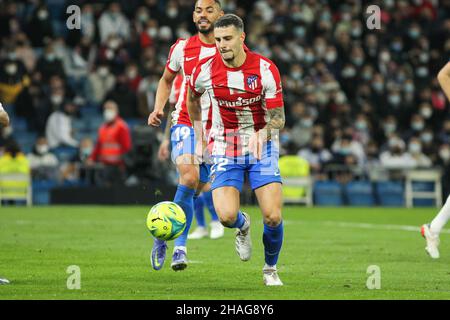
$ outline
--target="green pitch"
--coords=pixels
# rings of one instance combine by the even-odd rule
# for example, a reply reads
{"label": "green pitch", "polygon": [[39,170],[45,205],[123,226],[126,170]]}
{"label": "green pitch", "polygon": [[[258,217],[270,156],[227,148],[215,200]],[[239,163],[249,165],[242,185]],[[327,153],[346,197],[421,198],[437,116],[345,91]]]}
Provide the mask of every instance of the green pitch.
{"label": "green pitch", "polygon": [[[152,241],[145,226],[147,207],[118,207],[72,206],[66,207],[14,208],[3,206],[0,210],[0,276],[11,280],[11,285],[0,285],[0,299],[300,299],[450,299],[450,237],[447,229],[441,236],[441,259],[433,262],[424,251],[425,242],[418,232],[419,226],[434,217],[437,209],[430,208],[413,210],[377,208],[318,208],[288,207],[284,209],[285,239],[278,267],[284,286],[275,288],[264,287],[262,283],[263,250],[262,243],[262,224],[257,207],[246,208],[252,217],[253,258],[248,262],[241,262],[234,250],[234,233],[228,229],[224,238],[217,240],[193,240],[189,242],[188,255],[191,263],[185,271],[175,273],[170,268],[173,243],[170,243],[168,258],[162,271],[152,271],[149,259]],[[367,269],[372,264],[381,268],[381,290],[366,289]],[[67,290],[67,268],[72,265],[79,266],[81,271],[81,290]]]}

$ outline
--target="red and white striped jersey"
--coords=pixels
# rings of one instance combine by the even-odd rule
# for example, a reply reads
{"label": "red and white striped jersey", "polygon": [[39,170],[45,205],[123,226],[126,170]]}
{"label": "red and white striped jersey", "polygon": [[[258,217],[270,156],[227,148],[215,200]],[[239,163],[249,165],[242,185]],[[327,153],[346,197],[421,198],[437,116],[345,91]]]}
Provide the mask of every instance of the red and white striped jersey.
{"label": "red and white striped jersey", "polygon": [[[184,76],[184,82],[180,89],[179,97],[176,104],[174,112],[172,114],[172,125],[181,124],[192,126],[186,104],[186,100],[187,90],[192,72],[200,60],[216,55],[216,45],[203,43],[197,34],[187,39],[178,39],[176,43],[171,47],[166,65],[166,68],[173,73],[177,73],[181,70]],[[201,100],[202,112],[202,118],[205,129],[210,126],[207,122],[210,117],[210,101],[208,96],[204,95]]]}
{"label": "red and white striped jersey", "polygon": [[212,124],[208,139],[208,147],[212,155],[224,155],[232,157],[248,154],[248,142],[251,134],[263,128],[267,122],[267,110],[273,108],[284,107],[280,75],[277,67],[272,61],[254,52],[248,51],[244,64],[237,68],[230,68],[225,65],[219,53],[212,57],[200,61],[192,75],[190,82],[191,89],[195,94],[200,95],[207,92],[211,100]]}
{"label": "red and white striped jersey", "polygon": [[184,83],[184,77],[182,73],[178,73],[173,82],[169,98],[169,103],[172,104],[176,104],[179,98],[181,89]]}

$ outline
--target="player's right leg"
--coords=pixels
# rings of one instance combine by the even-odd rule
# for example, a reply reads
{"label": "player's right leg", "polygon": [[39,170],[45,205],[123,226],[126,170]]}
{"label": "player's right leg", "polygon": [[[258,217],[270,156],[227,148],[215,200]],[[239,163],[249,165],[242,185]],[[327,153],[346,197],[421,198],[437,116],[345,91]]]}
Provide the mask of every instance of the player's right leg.
{"label": "player's right leg", "polygon": [[[182,235],[175,239],[175,246],[172,261],[172,268],[176,271],[185,269],[187,266],[187,251],[186,246],[187,236],[192,221],[194,205],[194,196],[199,180],[199,172],[198,165],[194,161],[194,129],[185,125],[176,125],[171,128],[172,160],[176,163],[179,176],[179,182],[175,196],[174,201],[182,208],[186,215],[186,227]],[[155,239],[151,257],[152,265],[155,270],[161,269],[165,259],[167,247],[165,241]]]}
{"label": "player's right leg", "polygon": [[422,226],[421,231],[422,236],[426,239],[427,244],[425,250],[429,254],[431,258],[436,259],[440,256],[438,248],[440,242],[439,237],[441,231],[444,226],[450,218],[450,195],[446,200],[446,202],[437,215],[430,224],[426,224]]}
{"label": "player's right leg", "polygon": [[214,206],[220,221],[224,227],[237,229],[235,243],[237,253],[242,261],[246,261],[251,258],[252,248],[250,233],[250,217],[245,213],[240,211],[240,194],[244,180],[245,170],[245,165],[230,163],[229,159],[224,158],[220,158],[214,160],[214,164],[211,169],[211,175],[212,191]]}
{"label": "player's right leg", "polygon": [[242,261],[246,261],[250,260],[252,251],[252,246],[250,234],[250,219],[249,215],[239,210],[240,204],[240,191],[234,187],[228,186],[224,186],[213,190],[213,197],[218,216],[223,226],[229,228],[237,228],[236,234],[235,245],[236,251]]}

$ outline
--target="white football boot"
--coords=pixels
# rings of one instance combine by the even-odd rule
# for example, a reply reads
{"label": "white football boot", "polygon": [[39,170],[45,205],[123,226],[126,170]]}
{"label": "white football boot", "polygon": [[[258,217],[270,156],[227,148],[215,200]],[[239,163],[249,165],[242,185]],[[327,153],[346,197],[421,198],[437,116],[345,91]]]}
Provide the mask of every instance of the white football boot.
{"label": "white football boot", "polygon": [[210,238],[212,239],[216,239],[220,238],[224,236],[224,228],[222,224],[218,221],[212,221],[210,224]]}
{"label": "white football boot", "polygon": [[439,237],[438,235],[434,235],[431,233],[429,225],[425,224],[421,227],[421,232],[422,236],[426,239],[427,246],[425,248],[426,252],[430,255],[430,257],[434,259],[438,259],[440,256],[438,248],[440,242]]}
{"label": "white football boot", "polygon": [[276,266],[268,266],[266,263],[263,269],[263,280],[265,285],[268,286],[282,286],[283,284],[278,275],[277,271]]}
{"label": "white football boot", "polygon": [[252,246],[250,234],[250,216],[244,212],[242,213],[246,221],[243,226],[244,230],[238,229],[236,232],[235,245],[236,251],[242,261],[246,261],[250,260],[252,251]]}
{"label": "white football boot", "polygon": [[187,238],[191,240],[200,239],[207,237],[208,237],[208,230],[204,227],[196,227],[196,228],[192,233],[188,234],[188,236]]}

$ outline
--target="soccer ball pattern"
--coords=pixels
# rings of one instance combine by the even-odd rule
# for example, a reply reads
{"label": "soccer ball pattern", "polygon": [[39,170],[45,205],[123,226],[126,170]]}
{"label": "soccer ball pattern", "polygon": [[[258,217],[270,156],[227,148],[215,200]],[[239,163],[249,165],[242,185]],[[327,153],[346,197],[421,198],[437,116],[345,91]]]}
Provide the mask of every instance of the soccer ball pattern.
{"label": "soccer ball pattern", "polygon": [[165,201],[166,202],[161,202],[152,207],[147,217],[147,226],[151,234],[156,238],[167,241],[169,240],[173,240],[180,236],[183,232],[186,226],[186,218],[185,214],[183,210],[180,206],[173,202]]}

